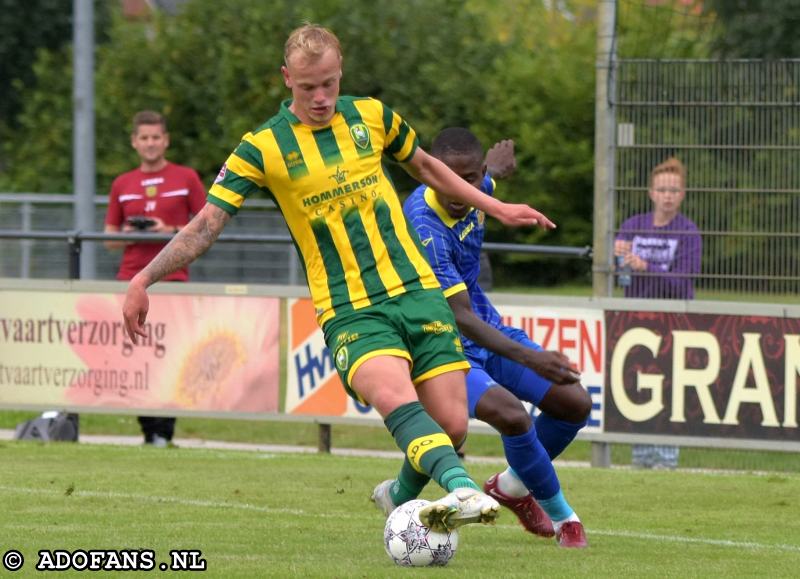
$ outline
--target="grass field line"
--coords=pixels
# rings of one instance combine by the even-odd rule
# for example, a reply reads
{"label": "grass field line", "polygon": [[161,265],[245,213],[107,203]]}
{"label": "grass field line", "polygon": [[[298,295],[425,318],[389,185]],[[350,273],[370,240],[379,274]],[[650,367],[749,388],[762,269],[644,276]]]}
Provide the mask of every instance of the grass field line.
{"label": "grass field line", "polygon": [[[364,514],[326,513],[315,511],[308,512],[301,509],[276,508],[237,502],[213,501],[175,497],[168,497],[109,491],[90,491],[74,490],[70,496],[115,499],[153,503],[165,503],[183,506],[246,510],[270,514],[287,514],[325,518],[356,518],[373,519],[374,515],[366,504]],[[800,545],[778,544],[768,544],[749,541],[739,541],[701,537],[691,537],[679,535],[664,535],[638,531],[603,530],[591,528],[587,530],[588,536],[603,536],[652,541],[710,545],[740,549],[773,550],[800,553]],[[0,492],[34,495],[64,495],[65,491],[58,489],[40,489],[0,485]],[[503,531],[512,530],[517,533],[520,527],[516,524],[497,524],[496,528]]]}
{"label": "grass field line", "polygon": [[[114,499],[119,499],[152,503],[167,503],[185,506],[216,508],[230,509],[230,508],[274,514],[308,515],[305,511],[299,509],[266,507],[247,503],[215,501],[138,494],[109,491],[88,491],[76,490],[69,493],[69,496]],[[64,495],[68,493],[60,489],[40,489],[5,486],[0,486],[0,492],[37,495]]]}
{"label": "grass field line", "polygon": [[715,539],[700,537],[689,537],[678,535],[662,535],[632,531],[612,531],[593,529],[587,529],[587,536],[597,535],[624,538],[629,538],[691,544],[701,544],[727,547],[762,550],[776,550],[800,553],[800,545],[780,544],[768,544],[746,541],[738,541],[719,539]]}

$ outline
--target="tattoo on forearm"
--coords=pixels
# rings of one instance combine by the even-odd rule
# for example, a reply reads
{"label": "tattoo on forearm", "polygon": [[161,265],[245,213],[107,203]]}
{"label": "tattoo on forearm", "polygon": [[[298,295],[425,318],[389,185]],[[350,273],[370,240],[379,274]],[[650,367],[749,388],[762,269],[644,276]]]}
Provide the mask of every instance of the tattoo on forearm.
{"label": "tattoo on forearm", "polygon": [[154,283],[162,279],[169,274],[185,267],[210,248],[219,236],[230,217],[226,212],[219,210],[208,210],[207,206],[165,246],[143,271],[150,283]]}

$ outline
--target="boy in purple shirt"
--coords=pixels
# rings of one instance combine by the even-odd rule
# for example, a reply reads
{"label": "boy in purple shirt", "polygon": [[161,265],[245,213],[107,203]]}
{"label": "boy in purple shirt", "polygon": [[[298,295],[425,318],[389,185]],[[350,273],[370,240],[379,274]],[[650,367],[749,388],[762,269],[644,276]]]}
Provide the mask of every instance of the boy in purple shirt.
{"label": "boy in purple shirt", "polygon": [[[624,286],[624,297],[666,299],[694,299],[693,277],[700,271],[702,241],[695,224],[678,210],[685,196],[685,168],[677,158],[670,158],[653,169],[650,176],[649,195],[653,203],[653,212],[634,215],[623,222],[615,241],[614,249],[618,264],[623,268],[629,268],[631,273],[628,284]],[[678,463],[679,447],[670,445],[632,445],[632,466],[643,468],[676,468]]]}
{"label": "boy in purple shirt", "polygon": [[678,210],[685,196],[685,168],[678,159],[671,158],[653,169],[650,178],[649,196],[653,203],[653,211],[632,216],[622,223],[614,245],[615,254],[621,266],[630,268],[632,274],[630,284],[625,287],[624,297],[664,299],[694,299],[693,276],[699,272],[702,243],[696,225]]}

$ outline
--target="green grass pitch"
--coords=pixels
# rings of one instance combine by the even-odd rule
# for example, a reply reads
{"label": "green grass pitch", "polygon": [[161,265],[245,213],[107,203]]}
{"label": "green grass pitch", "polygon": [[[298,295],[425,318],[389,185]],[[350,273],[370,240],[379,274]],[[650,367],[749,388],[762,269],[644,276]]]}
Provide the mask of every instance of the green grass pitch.
{"label": "green grass pitch", "polygon": [[[796,577],[800,564],[800,527],[797,516],[800,476],[793,474],[753,474],[633,471],[626,469],[558,468],[566,496],[586,524],[590,547],[582,552],[559,549],[553,541],[527,535],[510,512],[504,510],[497,527],[468,527],[461,530],[459,549],[453,561],[445,569],[406,569],[395,567],[384,552],[382,542],[383,517],[367,499],[375,483],[394,475],[398,461],[374,458],[206,450],[5,442],[0,443],[0,552],[15,548],[25,556],[25,567],[14,576],[41,576],[34,569],[40,549],[153,549],[158,562],[167,561],[172,549],[199,549],[208,566],[203,577],[487,577]],[[503,465],[467,462],[472,475],[482,481]],[[423,498],[435,498],[442,493],[431,484]],[[58,576],[86,576],[87,571],[65,573]]]}

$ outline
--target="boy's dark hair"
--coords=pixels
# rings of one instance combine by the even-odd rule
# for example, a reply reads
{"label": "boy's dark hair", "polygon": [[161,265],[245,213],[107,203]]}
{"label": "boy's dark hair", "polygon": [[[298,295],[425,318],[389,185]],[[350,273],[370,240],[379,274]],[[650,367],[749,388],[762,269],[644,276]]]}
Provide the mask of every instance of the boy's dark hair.
{"label": "boy's dark hair", "polygon": [[431,146],[431,154],[437,158],[450,154],[464,155],[475,154],[483,156],[483,149],[479,140],[470,130],[460,127],[451,127],[443,130],[436,136]]}
{"label": "boy's dark hair", "polygon": [[136,113],[133,118],[132,125],[132,133],[136,134],[140,125],[161,125],[164,132],[167,132],[167,123],[164,116],[157,112],[149,110],[144,110]]}

